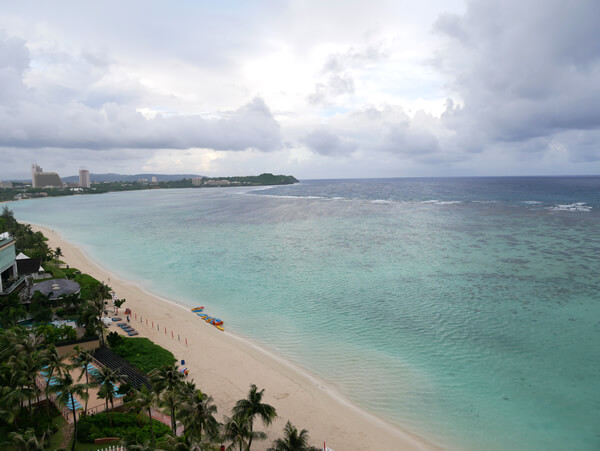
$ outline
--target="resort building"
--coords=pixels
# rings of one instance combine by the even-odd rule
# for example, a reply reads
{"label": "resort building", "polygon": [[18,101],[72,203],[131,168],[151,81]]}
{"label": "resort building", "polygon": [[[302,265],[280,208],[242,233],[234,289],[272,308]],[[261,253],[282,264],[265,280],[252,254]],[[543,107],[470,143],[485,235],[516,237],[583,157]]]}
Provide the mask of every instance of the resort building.
{"label": "resort building", "polygon": [[79,172],[79,186],[85,188],[90,188],[90,175],[89,171],[84,169],[80,169]]}
{"label": "resort building", "polygon": [[202,177],[195,177],[191,179],[192,181],[192,185],[202,185]]}
{"label": "resort building", "polygon": [[3,181],[1,182],[0,183],[0,188],[13,188],[13,186],[12,182],[8,181]]}
{"label": "resort building", "polygon": [[37,187],[35,178],[35,174],[37,173],[41,173],[44,171],[43,170],[40,166],[36,164],[32,164],[31,166],[32,182],[32,186],[33,188]]}
{"label": "resort building", "polygon": [[41,263],[41,258],[31,258],[21,252],[16,257],[17,270],[19,275],[25,277],[29,276],[34,279],[41,279],[45,277],[45,271]]}
{"label": "resort building", "polygon": [[37,172],[33,174],[32,183],[33,187],[48,188],[63,188],[63,183],[60,177],[57,173],[53,172]]}
{"label": "resort building", "polygon": [[13,291],[14,287],[18,285],[19,281],[16,260],[16,251],[15,240],[6,232],[1,234],[0,235],[0,294],[7,294]]}
{"label": "resort building", "polygon": [[205,182],[205,185],[210,186],[220,186],[218,187],[226,186],[230,186],[231,184],[232,183],[228,180],[224,179],[219,179],[221,180],[209,180]]}

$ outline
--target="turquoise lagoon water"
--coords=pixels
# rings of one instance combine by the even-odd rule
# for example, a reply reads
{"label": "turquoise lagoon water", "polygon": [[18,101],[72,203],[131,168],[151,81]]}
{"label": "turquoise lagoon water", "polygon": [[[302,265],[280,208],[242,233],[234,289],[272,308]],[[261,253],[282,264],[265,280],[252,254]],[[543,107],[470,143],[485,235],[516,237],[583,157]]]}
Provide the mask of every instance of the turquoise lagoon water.
{"label": "turquoise lagoon water", "polygon": [[156,293],[193,306],[202,304],[226,321],[227,329],[311,371],[364,409],[451,449],[480,450],[600,450],[600,259],[600,178],[581,178],[398,179],[385,180],[315,181],[258,191],[237,188],[219,189],[157,190],[22,201],[10,205],[18,219],[49,226],[81,246],[100,263]]}

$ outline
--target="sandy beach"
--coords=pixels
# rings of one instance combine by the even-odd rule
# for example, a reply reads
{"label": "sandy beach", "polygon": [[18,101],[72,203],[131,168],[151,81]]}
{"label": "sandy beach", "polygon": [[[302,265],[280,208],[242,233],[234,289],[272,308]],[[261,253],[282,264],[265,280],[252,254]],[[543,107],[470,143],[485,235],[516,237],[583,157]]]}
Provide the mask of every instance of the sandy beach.
{"label": "sandy beach", "polygon": [[[345,400],[323,382],[283,360],[271,355],[226,331],[222,332],[203,322],[186,307],[154,295],[98,265],[79,248],[48,228],[32,225],[33,229],[42,231],[49,240],[50,248],[60,247],[66,263],[108,284],[120,299],[126,298],[124,306],[132,309],[131,323],[141,335],[172,351],[178,360],[183,360],[190,372],[188,379],[193,379],[197,387],[213,397],[221,415],[230,415],[231,409],[237,400],[245,397],[251,384],[256,384],[259,389],[265,389],[264,401],[276,407],[278,418],[270,427],[264,428],[259,422],[259,427],[268,434],[268,441],[253,443],[253,449],[264,450],[277,438],[281,436],[284,425],[289,419],[296,427],[309,430],[310,444],[322,447],[325,440],[334,451],[351,450],[425,450],[441,449],[436,445],[365,412]],[[211,303],[209,299],[201,301],[208,307]],[[119,329],[112,324],[108,331]]]}

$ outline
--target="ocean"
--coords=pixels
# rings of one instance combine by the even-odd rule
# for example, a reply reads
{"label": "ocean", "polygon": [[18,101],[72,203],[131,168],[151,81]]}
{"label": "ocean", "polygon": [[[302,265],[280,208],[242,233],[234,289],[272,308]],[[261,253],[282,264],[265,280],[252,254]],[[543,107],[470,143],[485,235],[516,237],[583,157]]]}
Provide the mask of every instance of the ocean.
{"label": "ocean", "polygon": [[191,306],[202,305],[224,320],[228,330],[308,370],[365,410],[454,450],[600,450],[600,177],[497,177],[489,178],[380,179],[366,180],[314,180],[280,187],[154,190],[27,200],[9,204],[17,219],[51,227],[85,250],[93,259],[150,291]]}

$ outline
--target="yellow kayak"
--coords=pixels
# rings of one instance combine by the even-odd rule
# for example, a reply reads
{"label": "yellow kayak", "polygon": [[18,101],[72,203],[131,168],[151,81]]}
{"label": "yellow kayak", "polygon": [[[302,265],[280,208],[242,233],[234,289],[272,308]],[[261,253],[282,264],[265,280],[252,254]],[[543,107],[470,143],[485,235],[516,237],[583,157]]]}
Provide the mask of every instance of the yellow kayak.
{"label": "yellow kayak", "polygon": [[215,326],[216,328],[222,331],[224,331],[224,328],[220,326]]}

